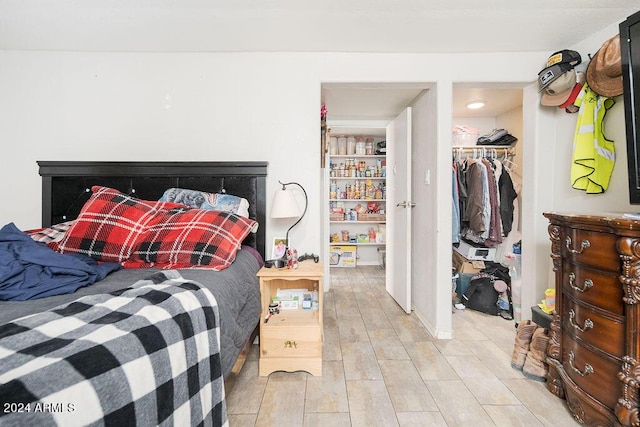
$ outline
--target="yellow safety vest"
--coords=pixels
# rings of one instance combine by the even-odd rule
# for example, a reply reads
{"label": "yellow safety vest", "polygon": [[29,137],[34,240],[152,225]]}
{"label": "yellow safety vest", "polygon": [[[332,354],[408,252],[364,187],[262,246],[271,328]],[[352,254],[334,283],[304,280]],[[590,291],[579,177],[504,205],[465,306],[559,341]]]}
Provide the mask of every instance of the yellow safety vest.
{"label": "yellow safety vest", "polygon": [[574,104],[579,108],[573,147],[571,174],[571,180],[573,188],[586,191],[590,195],[604,192],[608,187],[615,162],[615,151],[613,141],[607,140],[603,132],[603,121],[607,110],[613,106],[615,101],[610,98],[598,95],[585,83]]}

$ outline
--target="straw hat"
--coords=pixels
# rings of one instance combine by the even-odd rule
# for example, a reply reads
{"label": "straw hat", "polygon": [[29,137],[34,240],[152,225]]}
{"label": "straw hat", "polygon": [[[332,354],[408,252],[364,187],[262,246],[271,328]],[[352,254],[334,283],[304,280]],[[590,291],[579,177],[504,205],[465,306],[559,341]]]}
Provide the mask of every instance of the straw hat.
{"label": "straw hat", "polygon": [[587,83],[592,90],[599,95],[609,97],[620,96],[623,92],[623,84],[620,43],[620,38],[618,34],[604,42],[589,63],[586,74]]}

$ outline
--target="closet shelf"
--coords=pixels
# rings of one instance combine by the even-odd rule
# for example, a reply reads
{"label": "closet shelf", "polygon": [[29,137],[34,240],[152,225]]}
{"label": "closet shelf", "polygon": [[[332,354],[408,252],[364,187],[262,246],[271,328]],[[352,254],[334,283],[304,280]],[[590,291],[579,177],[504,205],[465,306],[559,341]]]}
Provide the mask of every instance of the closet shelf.
{"label": "closet shelf", "polygon": [[335,154],[330,154],[329,157],[332,158],[375,158],[384,159],[386,156],[386,154],[374,155],[350,154],[343,155],[341,154],[339,155]]}
{"label": "closet shelf", "polygon": [[349,224],[384,224],[387,222],[384,220],[335,220],[331,220],[330,223]]}
{"label": "closet shelf", "polygon": [[347,202],[384,202],[387,200],[385,199],[363,199],[365,198],[359,199],[332,199],[334,198],[328,200],[331,202],[340,202],[338,201]]}
{"label": "closet shelf", "polygon": [[362,176],[358,177],[330,177],[331,180],[386,180],[386,177],[367,177]]}
{"label": "closet shelf", "polygon": [[330,242],[329,246],[384,246],[387,244],[385,243],[366,243],[346,242]]}

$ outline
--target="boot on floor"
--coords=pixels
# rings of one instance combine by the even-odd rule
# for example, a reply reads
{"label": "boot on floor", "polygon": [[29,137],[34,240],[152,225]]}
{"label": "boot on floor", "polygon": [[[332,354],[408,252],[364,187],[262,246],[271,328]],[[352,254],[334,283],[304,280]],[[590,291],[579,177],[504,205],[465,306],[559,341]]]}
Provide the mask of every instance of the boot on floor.
{"label": "boot on floor", "polygon": [[548,366],[546,362],[547,348],[550,337],[550,330],[539,326],[535,331],[532,337],[529,351],[527,354],[523,369],[523,373],[527,378],[542,382],[546,381],[546,376],[548,372]]}
{"label": "boot on floor", "polygon": [[531,340],[535,330],[538,328],[538,325],[530,320],[524,320],[518,324],[513,351],[511,365],[516,370],[522,371],[529,348]]}

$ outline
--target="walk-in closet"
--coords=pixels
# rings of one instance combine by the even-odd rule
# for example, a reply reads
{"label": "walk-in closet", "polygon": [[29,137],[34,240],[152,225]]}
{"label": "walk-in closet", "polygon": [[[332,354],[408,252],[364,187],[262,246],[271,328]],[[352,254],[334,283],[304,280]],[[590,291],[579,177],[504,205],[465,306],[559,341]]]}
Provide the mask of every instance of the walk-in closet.
{"label": "walk-in closet", "polygon": [[[462,86],[454,89],[454,97],[459,104],[470,108],[459,109],[453,120],[452,139],[452,249],[453,299],[454,307],[460,310],[472,307],[490,314],[499,314],[507,320],[519,322],[523,309],[521,302],[521,253],[522,171],[523,163],[522,144],[526,144],[522,137],[522,89],[474,88]],[[497,302],[491,307],[477,307],[470,299],[474,291],[471,281],[488,274],[491,284],[504,278],[507,285],[507,290],[495,289],[498,296]],[[485,105],[480,108],[471,108],[481,104]]]}

